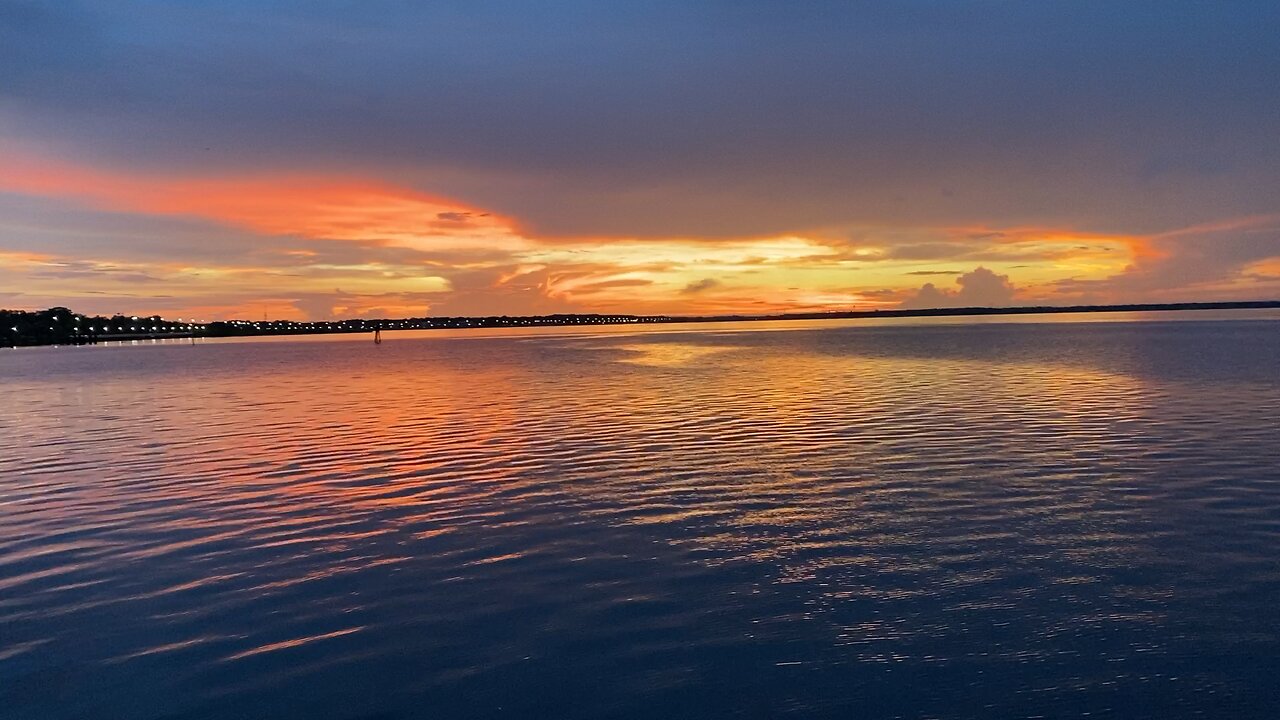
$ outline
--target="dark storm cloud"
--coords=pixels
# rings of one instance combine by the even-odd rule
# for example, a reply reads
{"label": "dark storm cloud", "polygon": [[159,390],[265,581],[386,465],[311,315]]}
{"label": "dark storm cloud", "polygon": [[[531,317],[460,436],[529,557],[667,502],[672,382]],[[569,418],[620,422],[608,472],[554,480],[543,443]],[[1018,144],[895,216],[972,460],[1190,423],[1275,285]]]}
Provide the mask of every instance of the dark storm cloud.
{"label": "dark storm cloud", "polygon": [[40,141],[64,155],[112,165],[191,171],[344,170],[388,177],[519,218],[536,233],[626,235],[754,235],[851,222],[967,222],[1086,224],[1099,231],[1152,232],[1216,218],[1275,210],[1280,169],[1280,4],[1265,2],[1066,1],[870,2],[438,2],[0,2],[0,135]]}

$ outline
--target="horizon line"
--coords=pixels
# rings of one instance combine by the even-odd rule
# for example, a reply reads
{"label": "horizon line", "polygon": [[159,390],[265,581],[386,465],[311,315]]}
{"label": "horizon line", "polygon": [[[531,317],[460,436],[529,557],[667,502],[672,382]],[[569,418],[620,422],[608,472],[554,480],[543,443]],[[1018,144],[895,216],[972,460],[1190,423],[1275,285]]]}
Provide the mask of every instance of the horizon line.
{"label": "horizon line", "polygon": [[352,322],[392,322],[442,320],[517,320],[559,318],[622,318],[646,321],[691,322],[724,320],[729,321],[863,317],[899,317],[945,315],[1018,314],[1135,311],[1168,311],[1202,309],[1246,309],[1280,307],[1280,299],[1267,300],[1191,301],[1055,305],[979,306],[853,310],[802,310],[783,312],[707,314],[646,314],[592,311],[533,314],[443,315],[427,315],[400,317],[357,317],[329,320],[292,320],[278,319],[248,320],[234,318],[209,321],[174,319],[155,314],[147,315],[113,313],[109,315],[81,313],[62,305],[33,310],[14,308],[0,308],[0,312],[34,314],[65,310],[76,316],[109,318],[124,317],[139,320],[157,319],[170,323],[210,325],[217,323],[257,325],[287,323],[298,325],[331,325]]}

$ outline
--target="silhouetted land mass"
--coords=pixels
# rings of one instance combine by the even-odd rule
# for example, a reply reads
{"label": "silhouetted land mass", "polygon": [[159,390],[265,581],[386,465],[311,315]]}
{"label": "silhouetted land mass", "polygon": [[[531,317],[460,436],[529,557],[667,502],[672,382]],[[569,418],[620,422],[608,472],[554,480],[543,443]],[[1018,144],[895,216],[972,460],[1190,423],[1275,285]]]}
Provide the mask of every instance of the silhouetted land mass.
{"label": "silhouetted land mass", "polygon": [[63,306],[39,311],[0,310],[0,346],[65,345],[86,345],[102,341],[149,338],[202,336],[207,334],[207,325],[165,319],[158,316],[145,317],[117,315],[109,317],[78,314]]}
{"label": "silhouetted land mass", "polygon": [[1217,302],[1105,305],[956,308],[693,316],[595,314],[559,314],[536,316],[424,317],[398,319],[359,319],[317,322],[231,320],[201,323],[150,316],[86,316],[60,306],[40,311],[0,310],[0,347],[47,345],[83,345],[122,340],[348,333],[371,333],[377,330],[407,330],[674,323],[869,318],[1049,314],[1096,312],[1128,312],[1280,308],[1280,301],[1254,301],[1246,302]]}

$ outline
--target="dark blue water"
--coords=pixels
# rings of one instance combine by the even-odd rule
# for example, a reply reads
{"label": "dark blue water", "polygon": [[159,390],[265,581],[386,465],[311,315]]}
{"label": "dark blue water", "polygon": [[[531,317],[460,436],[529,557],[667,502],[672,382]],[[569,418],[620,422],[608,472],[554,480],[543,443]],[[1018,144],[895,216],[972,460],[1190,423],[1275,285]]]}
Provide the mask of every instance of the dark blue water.
{"label": "dark blue water", "polygon": [[337,340],[5,351],[0,361],[0,716],[7,718],[1116,718],[1274,718],[1280,699],[1280,322],[1247,321],[1014,324],[730,326],[679,332],[452,338],[432,334]]}

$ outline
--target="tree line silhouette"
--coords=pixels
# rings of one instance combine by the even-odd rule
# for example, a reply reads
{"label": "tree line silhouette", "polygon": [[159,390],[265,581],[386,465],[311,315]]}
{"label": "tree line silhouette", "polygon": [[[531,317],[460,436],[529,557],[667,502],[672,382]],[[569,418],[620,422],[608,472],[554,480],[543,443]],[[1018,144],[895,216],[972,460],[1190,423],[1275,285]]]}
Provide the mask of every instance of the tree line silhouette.
{"label": "tree line silhouette", "polygon": [[358,319],[306,322],[284,320],[264,321],[229,320],[204,323],[158,316],[83,315],[61,306],[38,311],[0,310],[0,347],[47,345],[81,345],[113,340],[188,337],[220,337],[295,334],[363,333],[388,330],[560,326],[647,323],[708,322],[989,315],[1056,314],[1060,313],[1280,308],[1280,301],[1249,301],[1242,302],[1167,303],[1151,304],[1009,307],[981,307],[926,309],[780,313],[774,314],[689,316],[604,314],[596,313],[542,315],[538,316],[424,317],[396,319]]}

